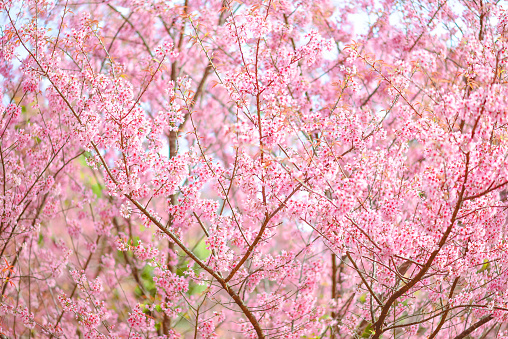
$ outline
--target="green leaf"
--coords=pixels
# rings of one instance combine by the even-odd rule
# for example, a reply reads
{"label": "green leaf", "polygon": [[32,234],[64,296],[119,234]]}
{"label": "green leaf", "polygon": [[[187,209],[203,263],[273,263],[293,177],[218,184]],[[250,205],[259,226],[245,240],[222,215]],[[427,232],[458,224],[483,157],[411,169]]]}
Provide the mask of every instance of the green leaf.
{"label": "green leaf", "polygon": [[143,269],[141,273],[141,277],[140,277],[143,284],[143,285],[150,295],[155,296],[156,292],[155,284],[153,280],[153,275],[154,267],[150,266],[151,265],[146,265]]}
{"label": "green leaf", "polygon": [[361,336],[363,338],[369,338],[374,332],[373,328],[372,330],[372,325],[373,324],[369,323],[363,332]]}
{"label": "green leaf", "polygon": [[486,270],[490,269],[490,262],[487,261],[489,260],[484,259],[484,263],[480,269],[479,269],[477,273],[480,273]]}

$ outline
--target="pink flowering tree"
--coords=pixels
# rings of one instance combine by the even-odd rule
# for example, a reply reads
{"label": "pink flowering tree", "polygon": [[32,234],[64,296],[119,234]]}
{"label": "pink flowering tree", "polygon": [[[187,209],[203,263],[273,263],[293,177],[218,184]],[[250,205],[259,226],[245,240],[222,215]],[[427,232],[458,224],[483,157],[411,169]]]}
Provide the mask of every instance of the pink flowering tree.
{"label": "pink flowering tree", "polygon": [[66,0],[0,0],[0,292],[0,337],[6,338],[508,338],[508,10],[494,0],[352,1],[310,0],[124,0],[92,1]]}

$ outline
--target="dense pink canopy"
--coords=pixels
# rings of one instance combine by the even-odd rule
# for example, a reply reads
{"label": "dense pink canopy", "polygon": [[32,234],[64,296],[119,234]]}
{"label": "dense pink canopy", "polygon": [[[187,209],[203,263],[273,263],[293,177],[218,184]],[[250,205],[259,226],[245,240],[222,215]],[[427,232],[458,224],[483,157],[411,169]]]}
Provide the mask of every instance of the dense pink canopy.
{"label": "dense pink canopy", "polygon": [[353,1],[309,0],[104,0],[0,0],[0,112],[0,332],[4,338],[472,338],[508,338],[508,88],[507,84],[508,12],[495,0],[365,0]]}

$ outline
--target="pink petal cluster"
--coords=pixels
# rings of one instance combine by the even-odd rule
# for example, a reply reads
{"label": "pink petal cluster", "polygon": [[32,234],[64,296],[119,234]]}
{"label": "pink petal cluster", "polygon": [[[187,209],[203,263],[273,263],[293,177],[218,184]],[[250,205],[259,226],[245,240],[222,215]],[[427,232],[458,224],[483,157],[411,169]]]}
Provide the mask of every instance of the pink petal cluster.
{"label": "pink petal cluster", "polygon": [[114,0],[99,2],[35,0],[0,0],[0,336],[11,338],[461,338],[508,338],[508,9],[503,2],[487,0],[430,1],[224,0]]}

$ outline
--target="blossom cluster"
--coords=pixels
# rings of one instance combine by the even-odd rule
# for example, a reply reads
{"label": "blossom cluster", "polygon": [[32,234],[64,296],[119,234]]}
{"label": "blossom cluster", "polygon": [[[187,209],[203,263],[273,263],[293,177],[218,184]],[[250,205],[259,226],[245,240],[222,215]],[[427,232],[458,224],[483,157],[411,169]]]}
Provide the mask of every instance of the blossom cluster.
{"label": "blossom cluster", "polygon": [[67,2],[2,0],[0,4],[0,292],[0,335],[12,338],[360,338],[465,338],[508,337],[508,35],[508,8],[496,1],[459,1],[460,7],[443,1],[332,1],[327,0],[147,1]]}

